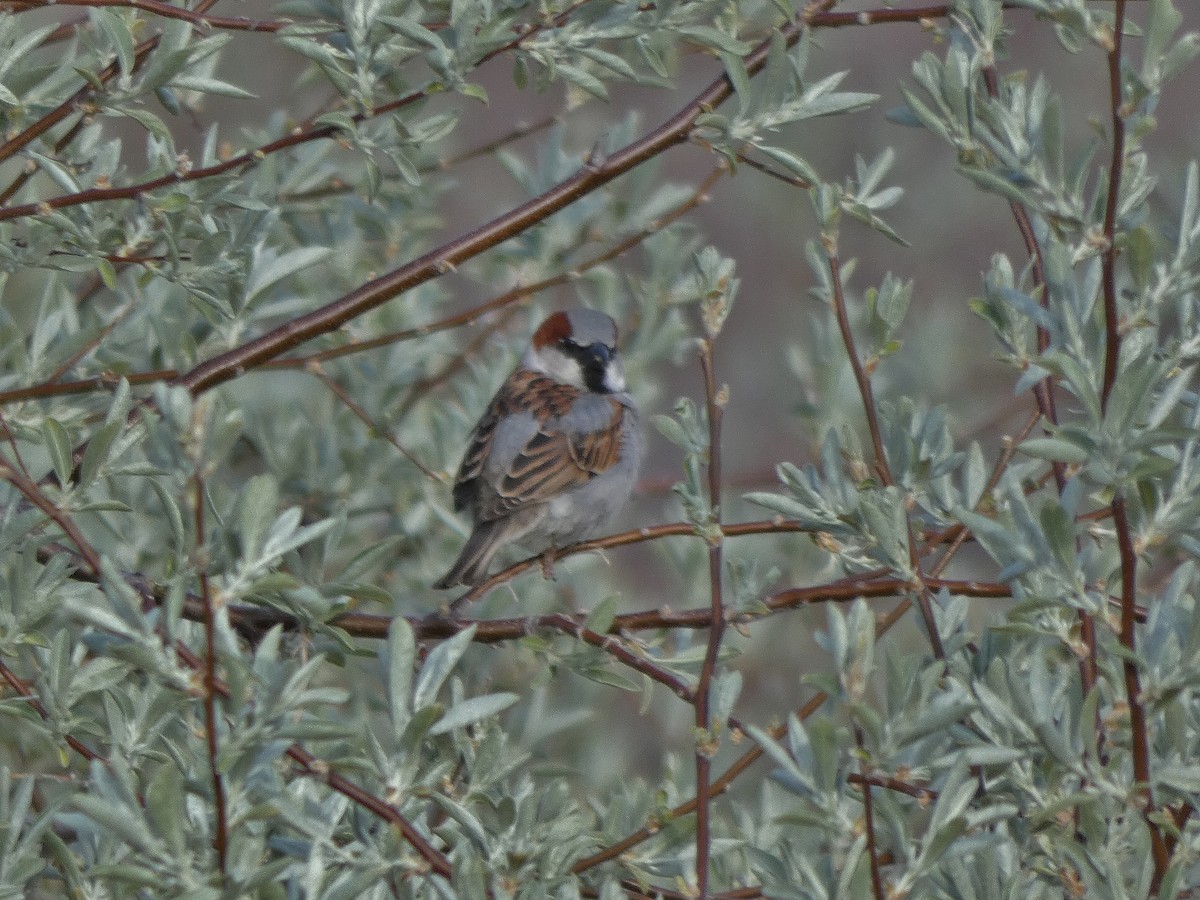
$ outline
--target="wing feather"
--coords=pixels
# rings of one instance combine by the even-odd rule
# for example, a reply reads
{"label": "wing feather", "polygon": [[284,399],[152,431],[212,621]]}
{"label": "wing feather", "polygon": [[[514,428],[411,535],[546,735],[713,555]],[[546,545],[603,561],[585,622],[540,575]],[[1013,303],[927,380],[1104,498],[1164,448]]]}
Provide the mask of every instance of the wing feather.
{"label": "wing feather", "polygon": [[[625,406],[610,398],[611,416],[596,430],[567,434],[562,419],[584,392],[535,372],[520,370],[512,375],[498,391],[471,436],[454,488],[455,508],[460,510],[471,506],[480,520],[502,518],[529,506],[544,503],[563,492],[583,484],[614,465],[619,457]],[[497,426],[505,416],[532,413],[538,428],[514,456],[494,487],[486,483],[485,470],[492,452]]]}

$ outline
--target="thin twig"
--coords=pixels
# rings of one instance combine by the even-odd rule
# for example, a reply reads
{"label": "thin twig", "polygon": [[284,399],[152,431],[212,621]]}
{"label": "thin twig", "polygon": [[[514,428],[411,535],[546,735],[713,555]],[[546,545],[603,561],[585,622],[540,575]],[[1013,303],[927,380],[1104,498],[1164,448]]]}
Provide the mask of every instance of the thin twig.
{"label": "thin twig", "polygon": [[105,324],[97,334],[87,341],[74,353],[65,360],[50,374],[45,383],[55,383],[74,367],[83,358],[97,349],[102,342],[128,317],[135,307],[135,301],[131,298],[113,317],[111,321]]}
{"label": "thin twig", "polygon": [[102,568],[99,556],[66,511],[51,501],[38,484],[0,456],[0,477],[8,481],[31,503],[57,524],[77,548],[79,561],[86,567],[86,572],[98,580],[101,576]]}
{"label": "thin twig", "polygon": [[859,772],[861,773],[849,773],[847,777],[848,782],[862,786],[869,785],[880,787],[893,792],[905,794],[917,799],[922,807],[937,799],[939,792],[924,785],[915,784],[893,777],[881,775],[876,773]]}
{"label": "thin twig", "polygon": [[1112,42],[1108,55],[1108,67],[1112,136],[1112,147],[1103,230],[1103,234],[1106,244],[1101,256],[1106,341],[1101,398],[1101,409],[1105,408],[1116,378],[1121,339],[1121,331],[1118,316],[1115,264],[1117,252],[1116,243],[1116,221],[1125,154],[1125,113],[1122,96],[1121,59],[1126,0],[1115,0]]}
{"label": "thin twig", "polygon": [[204,609],[205,657],[203,665],[204,681],[204,713],[210,777],[213,789],[215,822],[215,836],[214,845],[217,855],[218,869],[223,880],[227,878],[228,822],[224,782],[218,762],[219,748],[218,719],[216,705],[216,616],[207,573],[204,514],[205,493],[202,478],[197,474],[194,478],[194,521],[196,548],[196,561],[201,597]]}
{"label": "thin twig", "polygon": [[[611,627],[607,632],[602,633],[586,627],[582,616],[574,616],[564,613],[552,613],[538,619],[536,627],[553,629],[599,649],[627,667],[664,686],[680,699],[689,704],[696,703],[696,691],[689,687],[683,680],[644,656],[630,649],[621,638],[618,629]],[[730,728],[740,731],[746,730],[740,720],[730,717],[724,724]]]}
{"label": "thin twig", "polygon": [[837,323],[849,360],[862,404],[875,454],[875,468],[883,484],[890,486],[895,485],[883,444],[872,386],[868,375],[856,349],[856,344],[850,322],[844,295],[836,236],[823,234],[822,241],[826,254],[830,274],[832,295],[831,299]]}
{"label": "thin twig", "polygon": [[854,729],[856,745],[861,758],[860,767],[862,778],[860,784],[863,796],[863,813],[865,822],[866,848],[870,871],[873,897],[877,900],[885,900],[885,894],[880,871],[877,850],[871,781],[867,778],[869,765],[861,726],[855,724]]}
{"label": "thin twig", "polygon": [[[485,143],[469,149],[455,156],[433,162],[418,169],[419,174],[429,174],[437,172],[445,172],[460,164],[490,153],[520,139],[538,132],[560,121],[560,117],[552,114],[533,124],[518,123],[514,128],[504,134]],[[278,203],[297,203],[347,194],[355,189],[351,184],[338,180],[319,188],[278,195]],[[389,175],[388,177],[400,177],[397,175]]]}
{"label": "thin twig", "polygon": [[[875,455],[875,468],[884,485],[894,486],[895,482],[884,448],[875,399],[869,375],[858,354],[844,294],[836,234],[824,233],[821,238],[826,254],[831,283],[832,303],[837,323],[858,389]],[[934,656],[941,660],[945,660],[945,652],[933,611],[930,591],[924,583],[911,525],[906,516],[906,524],[911,570],[916,581],[915,592]]]}
{"label": "thin twig", "polygon": [[702,370],[708,426],[708,500],[714,527],[706,532],[710,589],[710,625],[705,654],[696,690],[694,703],[696,735],[695,759],[697,820],[696,827],[696,884],[699,897],[707,897],[711,840],[710,779],[712,758],[720,745],[711,719],[710,700],[712,682],[726,625],[722,590],[724,534],[721,530],[721,424],[724,402],[715,380],[713,359],[714,335],[710,334],[700,342],[700,364]]}
{"label": "thin twig", "polygon": [[[45,721],[49,723],[52,719],[48,708],[41,702],[32,686],[15,673],[4,661],[0,659],[0,676],[14,691],[17,699],[23,700]],[[94,750],[67,732],[63,737],[68,746],[81,756],[89,761],[107,764],[108,760],[101,754]]]}
{"label": "thin twig", "polygon": [[0,3],[0,7],[16,11],[56,6],[70,6],[91,8],[100,7],[119,7],[135,9],[165,18],[178,19],[206,29],[216,29],[274,33],[294,23],[288,20],[256,20],[243,17],[212,16],[156,0],[16,0],[12,2]]}
{"label": "thin twig", "polygon": [[333,379],[319,367],[319,363],[304,368],[328,388],[330,392],[370,429],[389,443],[403,456],[431,480],[441,482],[443,478],[424,463],[395,437],[390,427],[377,421]]}
{"label": "thin twig", "polygon": [[1134,610],[1136,593],[1136,573],[1137,559],[1127,514],[1125,498],[1119,495],[1111,504],[1121,563],[1121,598],[1120,641],[1125,650],[1123,658],[1123,670],[1130,720],[1132,761],[1135,789],[1142,799],[1142,812],[1150,837],[1155,872],[1151,884],[1151,895],[1156,895],[1166,872],[1170,859],[1160,826],[1154,821],[1157,811],[1154,803],[1151,782],[1148,724],[1141,694],[1140,677],[1136,655],[1136,640]]}

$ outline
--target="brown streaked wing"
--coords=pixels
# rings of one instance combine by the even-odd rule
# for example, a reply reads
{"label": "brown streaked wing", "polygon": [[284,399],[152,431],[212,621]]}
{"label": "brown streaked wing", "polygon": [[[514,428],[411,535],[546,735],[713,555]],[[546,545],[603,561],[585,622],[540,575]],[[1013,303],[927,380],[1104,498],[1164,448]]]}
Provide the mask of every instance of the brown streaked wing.
{"label": "brown streaked wing", "polygon": [[513,461],[485,515],[505,515],[525,506],[548,501],[558,494],[584,483],[612,466],[618,459],[624,408],[614,401],[612,418],[604,428],[570,438],[564,433],[543,428],[537,432]]}
{"label": "brown streaked wing", "polygon": [[578,465],[592,476],[602,473],[614,465],[618,460],[621,442],[621,428],[625,410],[620,403],[610,400],[613,412],[608,425],[603,429],[578,435],[570,442],[570,450]]}
{"label": "brown streaked wing", "polygon": [[502,396],[499,392],[493,399],[468,439],[468,445],[458,471],[452,493],[455,511],[462,511],[479,499],[479,479],[485,462],[490,452],[502,404]]}

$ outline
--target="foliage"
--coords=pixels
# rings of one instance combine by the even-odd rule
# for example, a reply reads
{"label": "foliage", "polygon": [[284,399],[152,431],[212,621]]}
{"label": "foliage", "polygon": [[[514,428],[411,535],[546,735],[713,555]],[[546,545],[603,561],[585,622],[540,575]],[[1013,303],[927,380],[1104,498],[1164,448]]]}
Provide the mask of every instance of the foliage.
{"label": "foliage", "polygon": [[[216,3],[0,3],[0,505],[0,713],[0,897],[69,897],[1174,897],[1200,893],[1199,393],[1200,167],[1155,149],[1156,109],[1191,71],[1199,39],[1181,30],[1186,0],[957,0],[942,8],[716,0],[436,2],[284,0],[258,21]],[[518,559],[453,612],[429,587],[463,540],[448,490],[465,434],[540,313],[568,301],[606,309],[627,327],[626,365],[675,487],[665,498],[648,476],[627,531],[563,551],[555,582]],[[975,297],[935,296],[913,276],[894,165],[919,137],[940,140],[941,179],[1022,252],[995,248]],[[810,324],[794,334],[769,298],[696,213],[712,191],[769,183],[770,200],[738,194],[720,214],[808,264]],[[825,37],[850,31],[850,46],[885,28],[921,45],[892,111]],[[820,123],[883,121],[897,149],[855,144],[852,166],[814,156]],[[942,314],[932,301],[975,313],[989,347],[929,354]],[[1065,65],[1105,82],[1108,100],[1090,109],[1054,80]],[[850,245],[885,255],[897,270],[856,291]],[[1009,63],[1024,42],[1051,32],[1061,46],[1029,73]],[[1023,425],[1004,396],[981,389],[991,354],[1005,366]],[[788,407],[743,432],[736,415],[782,397]],[[1004,432],[963,429],[962,412],[975,406]],[[768,452],[776,477],[755,478],[749,450]],[[956,411],[933,402],[932,377],[962,400]],[[697,175],[663,165],[685,153],[706,163]],[[485,104],[519,112],[497,128]],[[770,367],[790,359],[801,383]]]}

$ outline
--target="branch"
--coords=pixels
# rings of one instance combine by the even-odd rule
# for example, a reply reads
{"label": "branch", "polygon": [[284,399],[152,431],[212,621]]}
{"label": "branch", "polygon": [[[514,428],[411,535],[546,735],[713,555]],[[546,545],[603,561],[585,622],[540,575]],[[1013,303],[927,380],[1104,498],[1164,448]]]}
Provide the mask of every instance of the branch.
{"label": "branch", "polygon": [[[292,370],[448,330],[474,323],[482,315],[517,303],[547,289],[569,283],[588,271],[618,257],[681,218],[708,200],[708,193],[726,169],[723,163],[717,165],[686,200],[603,252],[567,270],[528,285],[521,285],[469,310],[420,326],[396,331],[305,355],[272,360],[263,364],[262,369]],[[97,390],[111,390],[118,386],[122,377],[132,385],[154,384],[178,378],[181,374],[174,368],[121,375],[106,373],[75,381],[54,383],[47,381],[29,387],[0,391],[0,406],[19,401],[85,393]]]}
{"label": "branch", "polygon": [[[227,352],[207,360],[177,379],[177,383],[198,394],[262,364],[317,336],[334,331],[347,322],[379,306],[398,295],[435,278],[541,222],[549,216],[645,162],[688,139],[697,118],[723,103],[734,92],[728,77],[723,73],[663,125],[604,159],[589,159],[576,174],[510,211],[388,273],[383,274],[338,299]],[[743,59],[748,75],[756,74],[764,66],[771,42],[768,38]],[[796,43],[804,29],[803,19],[783,26],[781,33],[788,46]]]}
{"label": "branch", "polygon": [[1108,66],[1112,137],[1112,147],[1103,231],[1106,244],[1102,256],[1102,285],[1104,302],[1106,343],[1100,408],[1105,408],[1116,377],[1121,338],[1118,316],[1115,265],[1117,251],[1115,242],[1116,222],[1125,152],[1125,116],[1122,100],[1121,65],[1121,52],[1125,19],[1126,0],[1116,0],[1114,15],[1112,44],[1108,54]]}
{"label": "branch", "polygon": [[[556,630],[577,640],[595,647],[608,654],[622,664],[666,687],[678,698],[689,704],[696,703],[696,693],[680,678],[630,649],[619,637],[614,627],[604,634],[585,627],[583,617],[560,613],[553,613],[541,618],[539,622],[540,627]],[[744,727],[738,719],[730,717],[725,724],[732,729],[744,731]]]}
{"label": "branch", "polygon": [[[858,388],[876,458],[876,469],[883,484],[894,487],[895,483],[887,458],[877,414],[876,404],[870,378],[859,356],[849,318],[842,283],[840,262],[836,235],[827,232],[822,234],[822,244],[826,252],[831,282],[832,303],[837,323]],[[932,601],[923,577],[910,520],[905,514],[911,570],[918,581],[915,592],[934,655],[939,660],[945,660],[945,652],[932,608]]]}
{"label": "branch", "polygon": [[711,763],[719,745],[711,720],[710,699],[711,687],[726,623],[724,609],[722,585],[723,568],[722,559],[724,535],[721,529],[721,428],[724,400],[715,383],[713,364],[713,352],[716,330],[706,324],[708,335],[700,342],[700,361],[703,377],[708,426],[708,461],[707,466],[709,502],[714,527],[705,535],[708,545],[708,561],[710,588],[710,624],[706,649],[694,700],[696,739],[695,755],[697,820],[696,825],[696,885],[699,896],[704,899],[708,893],[709,857],[711,849],[710,794]]}
{"label": "branch", "polygon": [[879,858],[876,847],[875,826],[871,782],[868,776],[868,760],[861,727],[856,724],[854,728],[856,746],[862,759],[860,766],[860,778],[859,783],[862,789],[867,851],[870,870],[873,897],[877,900],[886,900],[879,865]]}
{"label": "branch", "polygon": [[1133,771],[1135,789],[1142,799],[1142,812],[1150,837],[1155,872],[1151,885],[1151,895],[1156,894],[1169,865],[1169,854],[1160,826],[1153,820],[1156,813],[1151,786],[1150,759],[1148,725],[1142,700],[1136,652],[1135,618],[1136,574],[1137,556],[1134,549],[1124,496],[1117,496],[1111,504],[1121,563],[1121,596],[1120,641],[1125,651],[1122,662],[1131,730]]}
{"label": "branch", "polygon": [[0,477],[9,482],[31,503],[44,513],[48,518],[55,522],[77,548],[79,561],[83,563],[84,573],[98,583],[101,576],[102,568],[99,556],[67,513],[53,502],[35,482],[17,469],[6,460],[0,457]]}
{"label": "branch", "polygon": [[[33,687],[16,674],[4,661],[0,659],[0,679],[7,683],[15,693],[17,699],[23,700],[48,724],[51,720],[50,712],[38,697]],[[70,734],[63,734],[63,738],[69,747],[81,756],[89,761],[108,764],[108,759]]]}
{"label": "branch", "polygon": [[210,778],[212,783],[215,809],[215,834],[214,847],[217,853],[218,867],[222,880],[227,879],[228,823],[224,783],[218,762],[219,748],[216,703],[216,629],[215,612],[207,572],[207,549],[205,545],[204,507],[205,493],[202,478],[198,474],[194,476],[194,521],[198,577],[204,611],[205,655],[203,671],[204,677],[204,714]]}
{"label": "branch", "polygon": [[849,360],[859,392],[876,458],[876,469],[882,482],[890,487],[895,484],[886,455],[878,422],[875,400],[869,377],[857,352],[856,345],[847,310],[842,284],[840,265],[836,237],[831,234],[822,234],[822,241],[827,257],[832,289],[832,303],[837,323]]}
{"label": "branch", "polygon": [[256,20],[243,17],[210,16],[198,11],[186,9],[156,0],[12,0],[0,4],[0,8],[15,12],[55,6],[94,7],[121,7],[137,9],[161,17],[182,20],[204,28],[209,28],[258,32],[276,32],[294,23],[287,20]]}

